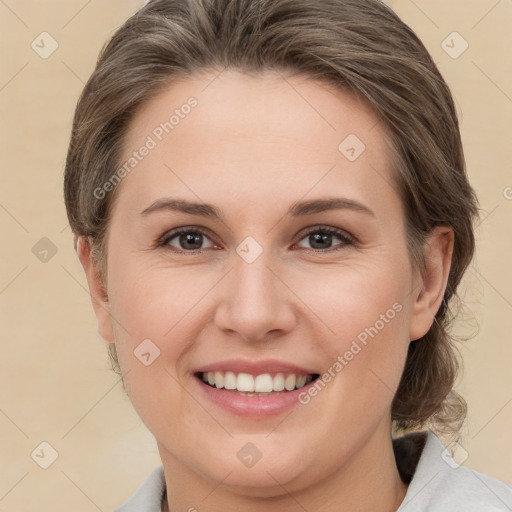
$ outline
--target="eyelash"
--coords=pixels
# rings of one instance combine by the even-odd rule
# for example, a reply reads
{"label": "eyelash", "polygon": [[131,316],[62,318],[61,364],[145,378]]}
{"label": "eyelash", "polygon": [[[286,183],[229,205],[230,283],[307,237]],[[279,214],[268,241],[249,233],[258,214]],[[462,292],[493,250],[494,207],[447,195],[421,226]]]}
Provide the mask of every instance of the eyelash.
{"label": "eyelash", "polygon": [[[331,252],[343,249],[346,245],[355,245],[355,239],[342,230],[326,226],[316,226],[303,234],[299,240],[299,242],[308,236],[314,233],[320,233],[338,236],[342,242],[339,246],[332,248],[325,249],[302,248],[310,252],[321,253]],[[200,234],[205,236],[213,242],[208,234],[203,229],[192,226],[179,228],[175,230],[166,233],[161,237],[157,241],[156,247],[161,247],[170,250],[179,254],[195,254],[202,253],[205,249],[188,250],[188,251],[178,249],[168,245],[171,240],[182,234],[189,233]]]}

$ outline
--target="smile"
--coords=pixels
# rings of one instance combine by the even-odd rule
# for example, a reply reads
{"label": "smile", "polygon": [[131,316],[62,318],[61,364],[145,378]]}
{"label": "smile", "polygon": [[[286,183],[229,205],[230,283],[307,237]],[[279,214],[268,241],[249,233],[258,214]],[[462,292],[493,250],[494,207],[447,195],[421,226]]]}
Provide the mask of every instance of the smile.
{"label": "smile", "polygon": [[320,375],[316,373],[309,373],[306,369],[284,364],[237,364],[239,371],[233,371],[218,366],[227,366],[233,368],[234,364],[227,363],[222,365],[215,364],[216,368],[206,368],[193,373],[193,382],[198,386],[200,395],[209,403],[232,415],[248,418],[257,418],[270,417],[283,414],[291,408],[300,404],[299,396],[308,390]]}
{"label": "smile", "polygon": [[276,373],[276,374],[265,373],[257,375],[241,372],[242,373],[216,371],[214,372],[201,372],[197,375],[204,382],[214,388],[240,392],[247,396],[264,396],[274,392],[291,391],[302,388],[319,376],[318,374],[303,375],[295,374]]}

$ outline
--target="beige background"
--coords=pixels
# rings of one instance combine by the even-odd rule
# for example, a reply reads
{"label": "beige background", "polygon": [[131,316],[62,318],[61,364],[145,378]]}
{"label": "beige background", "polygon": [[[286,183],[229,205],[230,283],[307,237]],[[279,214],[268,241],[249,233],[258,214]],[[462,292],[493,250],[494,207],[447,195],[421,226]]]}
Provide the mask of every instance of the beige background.
{"label": "beige background", "polygon": [[[135,0],[0,0],[0,33],[3,39],[0,80],[1,152],[0,224],[2,229],[0,291],[2,338],[0,385],[0,511],[109,511],[130,496],[153,467],[160,463],[155,443],[123,393],[117,376],[109,368],[105,346],[98,334],[84,275],[74,252],[62,197],[62,174],[74,107],[104,41],[142,2]],[[512,279],[511,262],[512,177],[510,155],[512,116],[512,79],[511,58],[512,0],[392,0],[388,2],[425,42],[452,89],[459,110],[470,178],[480,197],[483,220],[478,229],[478,256],[464,283],[467,311],[459,332],[477,334],[461,346],[466,371],[458,389],[468,399],[470,409],[462,445],[468,456],[463,464],[512,484],[512,443],[510,439],[512,419],[512,341]],[[441,43],[455,30],[470,44],[467,50],[456,59],[447,54]],[[53,54],[44,60],[30,46],[44,30],[60,45]],[[58,459],[46,470],[35,463],[48,460],[49,448],[37,448],[45,440],[58,452]],[[463,48],[463,41],[452,35],[447,41],[452,53]],[[37,253],[50,247],[47,237],[57,253]],[[459,449],[456,458],[465,454]]]}

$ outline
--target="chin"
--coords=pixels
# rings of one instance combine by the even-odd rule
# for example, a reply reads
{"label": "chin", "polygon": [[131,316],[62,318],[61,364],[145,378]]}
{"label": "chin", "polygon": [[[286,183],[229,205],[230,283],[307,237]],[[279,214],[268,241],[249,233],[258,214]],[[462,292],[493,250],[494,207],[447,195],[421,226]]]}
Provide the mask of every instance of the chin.
{"label": "chin", "polygon": [[[299,489],[308,486],[311,475],[308,468],[310,464],[300,449],[296,449],[301,443],[290,443],[290,448],[278,442],[271,443],[267,440],[266,445],[257,436],[252,442],[250,436],[245,436],[243,441],[235,440],[231,445],[235,445],[232,450],[233,456],[221,456],[230,453],[231,449],[219,450],[217,458],[208,457],[208,466],[202,468],[202,473],[215,482],[222,482],[222,485],[232,487],[235,492],[242,495],[265,498],[283,495],[283,487],[289,490],[293,488]],[[315,478],[319,477],[319,471],[315,471]],[[256,445],[262,446],[261,451],[257,450]],[[202,465],[206,461],[202,460],[197,462]],[[195,471],[200,470],[196,465]]]}
{"label": "chin", "polygon": [[215,475],[216,480],[229,487],[238,494],[258,498],[267,498],[281,496],[284,491],[283,486],[287,491],[292,486],[307,487],[307,483],[304,470],[298,468],[296,464],[291,461],[284,466],[281,460],[278,465],[271,462],[264,463],[262,459],[253,468],[242,468],[235,466],[227,478],[226,473]]}

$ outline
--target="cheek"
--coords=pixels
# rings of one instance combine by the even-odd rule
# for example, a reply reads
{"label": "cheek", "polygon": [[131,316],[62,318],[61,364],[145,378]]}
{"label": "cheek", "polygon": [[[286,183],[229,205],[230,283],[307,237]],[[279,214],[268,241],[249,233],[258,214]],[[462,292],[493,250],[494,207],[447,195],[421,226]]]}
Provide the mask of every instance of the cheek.
{"label": "cheek", "polygon": [[[352,412],[351,417],[361,414],[366,417],[373,412],[378,416],[390,403],[397,388],[406,358],[409,341],[409,327],[411,311],[410,281],[411,277],[408,257],[396,252],[394,257],[380,258],[370,262],[332,271],[331,275],[317,276],[302,282],[303,286],[297,294],[308,297],[307,305],[318,315],[319,332],[324,334],[317,336],[318,347],[327,355],[327,364],[322,379],[334,392],[331,397],[334,409]],[[308,286],[318,292],[306,294]]]}
{"label": "cheek", "polygon": [[177,404],[182,397],[178,380],[182,376],[179,372],[181,367],[180,363],[196,340],[201,326],[197,319],[202,307],[201,297],[213,285],[203,280],[201,288],[197,277],[190,279],[194,274],[181,272],[177,269],[152,269],[125,258],[119,258],[125,264],[116,266],[113,256],[112,269],[109,273],[109,287],[114,298],[111,304],[117,354],[122,372],[127,375],[125,379],[126,390],[139,414],[145,419],[148,415],[143,411],[151,411],[158,402],[154,390],[160,390],[167,400]]}
{"label": "cheek", "polygon": [[288,275],[289,282],[293,282],[294,293],[304,301],[317,318],[316,323],[323,325],[321,333],[328,336],[321,336],[338,351],[348,348],[347,344],[357,338],[362,344],[375,337],[392,337],[408,330],[407,321],[411,297],[410,292],[411,279],[408,260],[398,253],[364,260],[349,262],[345,265],[303,274],[299,276]]}
{"label": "cheek", "polygon": [[121,340],[129,338],[133,344],[146,338],[150,338],[162,349],[179,352],[187,338],[176,334],[183,330],[183,320],[195,315],[201,310],[201,303],[206,291],[213,286],[215,276],[184,268],[165,268],[153,267],[135,258],[131,261],[126,261],[123,267],[119,267],[109,275],[109,286],[116,298],[112,312],[127,329],[116,328]]}

